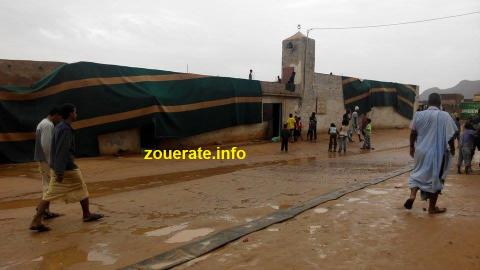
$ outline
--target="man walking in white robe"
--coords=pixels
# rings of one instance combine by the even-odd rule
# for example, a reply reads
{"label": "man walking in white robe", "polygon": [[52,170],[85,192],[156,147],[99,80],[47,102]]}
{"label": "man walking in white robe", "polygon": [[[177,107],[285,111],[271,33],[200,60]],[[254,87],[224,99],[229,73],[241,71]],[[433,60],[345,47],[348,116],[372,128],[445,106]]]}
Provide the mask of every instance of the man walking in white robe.
{"label": "man walking in white robe", "polygon": [[454,136],[457,130],[456,124],[450,115],[446,112],[440,110],[441,102],[440,94],[435,93],[431,93],[428,99],[428,109],[415,114],[411,124],[410,147],[410,154],[414,159],[415,164],[409,179],[409,187],[411,190],[410,198],[404,204],[405,208],[411,209],[419,189],[423,200],[429,200],[429,207],[428,212],[431,214],[442,213],[446,211],[446,208],[440,208],[436,206],[437,199],[443,188],[452,157],[455,153]]}

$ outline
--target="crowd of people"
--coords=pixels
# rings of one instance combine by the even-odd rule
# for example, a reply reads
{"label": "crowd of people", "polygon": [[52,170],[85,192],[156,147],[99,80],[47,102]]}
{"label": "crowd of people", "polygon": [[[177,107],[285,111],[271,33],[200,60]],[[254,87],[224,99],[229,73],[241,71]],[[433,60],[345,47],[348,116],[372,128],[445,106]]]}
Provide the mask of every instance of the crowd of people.
{"label": "crowd of people", "polygon": [[[429,97],[428,106],[421,108],[416,112],[411,123],[410,146],[410,154],[414,161],[414,167],[409,178],[410,197],[404,203],[405,209],[411,209],[419,190],[423,200],[429,200],[428,213],[433,214],[444,213],[446,209],[437,206],[438,197],[443,189],[446,177],[455,154],[455,141],[457,141],[458,151],[457,172],[461,175],[463,166],[466,174],[472,174],[472,160],[476,151],[480,151],[480,109],[476,116],[461,121],[448,113],[442,110],[440,94],[432,93]],[[329,141],[328,152],[336,152],[338,147],[338,152],[346,153],[347,142],[353,142],[356,133],[359,142],[363,142],[362,149],[373,149],[371,145],[372,121],[366,114],[361,114],[358,105],[352,110],[347,109],[339,126],[332,122],[328,127]],[[301,138],[301,118],[290,115],[282,131],[282,150],[288,151],[288,141],[294,142]],[[316,129],[317,121],[313,112],[309,120],[308,141],[316,140]]]}
{"label": "crowd of people", "polygon": [[[465,121],[462,129],[460,119],[455,119],[447,113],[441,110],[441,102],[439,94],[431,94],[429,98],[429,106],[425,111],[420,110],[415,114],[411,124],[410,147],[410,154],[414,159],[415,165],[409,179],[410,197],[404,204],[405,208],[411,209],[417,193],[420,189],[423,200],[430,200],[429,213],[442,213],[447,209],[437,207],[436,203],[438,196],[441,192],[452,158],[455,153],[455,139],[459,148],[457,168],[459,175],[464,165],[466,174],[470,174],[472,170],[472,160],[476,150],[480,151],[480,112],[474,117]],[[43,196],[36,209],[36,213],[30,225],[31,230],[42,232],[51,230],[41,221],[61,216],[49,210],[50,201],[61,199],[68,203],[79,202],[83,212],[83,221],[88,222],[102,219],[103,215],[89,212],[89,194],[80,170],[74,161],[74,138],[72,124],[77,118],[77,112],[75,106],[71,104],[65,104],[60,108],[53,108],[48,116],[38,124],[36,132],[35,159],[38,163],[43,182]],[[338,128],[334,122],[328,127],[329,141],[329,152],[341,152],[346,153],[348,142],[354,142],[354,137],[358,136],[358,142],[363,142],[361,149],[373,149],[371,145],[372,121],[366,114],[360,114],[360,109],[357,105],[353,110],[347,109]],[[301,117],[290,114],[280,133],[281,143],[281,151],[288,151],[288,144],[303,140],[302,131],[303,125]],[[308,119],[307,141],[314,142],[317,138],[317,120],[314,112]]]}
{"label": "crowd of people", "polygon": [[[363,143],[361,149],[368,150],[374,150],[371,145],[372,123],[371,119],[365,114],[360,114],[360,109],[357,105],[353,110],[347,109],[341,121],[341,125],[338,129],[335,123],[331,123],[328,128],[329,140],[328,152],[337,152],[337,144],[338,146],[338,153],[346,153],[347,147],[347,139],[349,143],[354,142],[353,138],[355,133],[358,137],[358,141]],[[293,143],[299,140],[303,141],[302,130],[303,125],[301,117],[290,114],[280,133],[281,147],[281,151],[285,151],[288,152],[288,142]],[[317,121],[315,113],[314,111],[309,118],[307,135],[307,139],[309,142],[313,142],[317,140]]]}

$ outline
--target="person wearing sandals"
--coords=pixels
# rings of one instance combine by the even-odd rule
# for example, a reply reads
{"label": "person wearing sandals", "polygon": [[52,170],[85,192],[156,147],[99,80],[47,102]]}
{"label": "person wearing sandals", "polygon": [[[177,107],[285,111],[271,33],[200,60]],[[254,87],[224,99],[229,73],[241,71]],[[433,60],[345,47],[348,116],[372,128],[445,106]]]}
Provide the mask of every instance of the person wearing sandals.
{"label": "person wearing sandals", "polygon": [[103,218],[103,215],[89,212],[89,194],[80,170],[74,162],[74,137],[71,125],[77,118],[77,114],[75,106],[71,104],[66,104],[61,107],[62,122],[55,126],[51,146],[50,160],[51,178],[47,192],[43,196],[37,207],[37,211],[30,225],[30,230],[41,232],[51,230],[42,223],[43,213],[51,201],[59,199],[63,199],[67,203],[80,202],[82,209],[84,222],[88,222],[97,220]]}
{"label": "person wearing sandals", "polygon": [[451,161],[455,153],[455,136],[457,129],[455,122],[449,114],[441,110],[441,100],[440,95],[436,93],[431,93],[428,98],[428,109],[420,112],[416,112],[411,123],[410,146],[410,154],[414,159],[414,167],[410,175],[409,180],[410,196],[403,205],[407,209],[411,209],[419,189],[421,193],[422,200],[429,200],[428,214],[434,214],[446,212],[446,208],[440,208],[436,206],[438,195],[441,194]]}
{"label": "person wearing sandals", "polygon": [[[50,157],[51,141],[53,134],[54,126],[61,120],[60,111],[58,108],[53,108],[50,112],[47,117],[42,120],[36,127],[36,134],[35,145],[34,160],[38,162],[39,166],[39,170],[42,180],[42,194],[46,193],[48,189],[50,180]],[[55,218],[61,216],[58,213],[50,212],[49,206],[48,204],[43,215],[43,219],[50,219]]]}

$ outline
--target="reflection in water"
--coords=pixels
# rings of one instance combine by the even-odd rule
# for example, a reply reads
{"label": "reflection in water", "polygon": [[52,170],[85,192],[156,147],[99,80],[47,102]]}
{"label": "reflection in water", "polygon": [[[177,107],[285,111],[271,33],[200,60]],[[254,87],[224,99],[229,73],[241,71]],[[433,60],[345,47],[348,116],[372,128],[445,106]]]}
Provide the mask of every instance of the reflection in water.
{"label": "reflection in water", "polygon": [[186,242],[198,237],[204,236],[214,231],[214,229],[210,228],[202,228],[198,229],[188,230],[181,231],[165,241],[167,243],[175,243]]}
{"label": "reflection in water", "polygon": [[185,223],[184,223],[163,228],[151,231],[146,232],[145,235],[148,236],[162,236],[167,235],[174,232],[185,229],[188,225],[188,222],[187,222]]}
{"label": "reflection in water", "polygon": [[51,270],[64,269],[74,264],[83,262],[87,261],[87,254],[85,251],[81,250],[76,247],[70,247],[65,249],[53,252],[43,255],[43,259],[41,262],[40,269]]}
{"label": "reflection in water", "polygon": [[95,261],[100,262],[104,265],[110,265],[114,264],[117,260],[116,256],[113,254],[105,247],[109,246],[105,244],[97,244],[97,247],[89,252],[87,257],[88,261]]}
{"label": "reflection in water", "polygon": [[65,269],[73,265],[80,263],[89,261],[102,263],[104,265],[110,265],[114,264],[117,260],[117,255],[111,253],[107,246],[109,245],[100,243],[98,244],[90,251],[88,253],[82,250],[77,247],[70,247],[62,250],[51,252],[32,260],[34,262],[41,262],[40,269],[50,270]]}
{"label": "reflection in water", "polygon": [[318,207],[314,209],[314,212],[317,213],[324,213],[328,212],[328,209],[326,208]]}

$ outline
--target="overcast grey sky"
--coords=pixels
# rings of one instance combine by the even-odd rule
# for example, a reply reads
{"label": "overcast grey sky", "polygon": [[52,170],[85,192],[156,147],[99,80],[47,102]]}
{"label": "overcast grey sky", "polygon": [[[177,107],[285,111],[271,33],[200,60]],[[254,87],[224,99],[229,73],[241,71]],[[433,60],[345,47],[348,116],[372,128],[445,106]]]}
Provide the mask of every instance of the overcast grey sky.
{"label": "overcast grey sky", "polygon": [[[248,77],[248,69],[254,69],[257,80],[274,80],[281,70],[281,41],[295,33],[297,24],[301,24],[302,28],[378,24],[438,17],[480,10],[480,0],[391,0],[387,1],[369,0],[304,0],[255,0],[232,0],[172,1],[138,0],[134,1],[114,0],[93,1],[27,0],[18,1],[2,0],[0,4],[0,58],[61,61],[69,62],[84,61],[143,67],[184,72],[188,64],[190,72],[233,77]],[[418,84],[422,90],[435,86],[442,88],[450,87],[463,79],[480,80],[480,14],[446,20],[386,28],[312,32],[310,36],[316,40],[316,72],[340,74],[364,78]]]}

